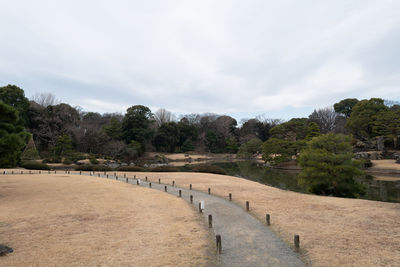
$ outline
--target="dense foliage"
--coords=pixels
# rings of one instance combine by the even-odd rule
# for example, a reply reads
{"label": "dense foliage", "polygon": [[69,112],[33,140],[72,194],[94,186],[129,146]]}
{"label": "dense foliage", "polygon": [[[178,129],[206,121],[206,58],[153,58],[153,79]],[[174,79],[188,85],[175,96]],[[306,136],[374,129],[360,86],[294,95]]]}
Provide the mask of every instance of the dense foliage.
{"label": "dense foliage", "polygon": [[325,133],[353,134],[352,143],[366,144],[376,142],[374,138],[383,137],[385,144],[395,149],[399,148],[400,125],[400,105],[396,102],[373,98],[368,100],[344,99],[330,107],[316,109],[306,118],[294,118],[287,121],[259,117],[242,120],[239,124],[234,118],[226,115],[217,115],[212,113],[183,115],[177,118],[170,112],[164,109],[159,109],[153,113],[148,107],[141,105],[134,105],[128,108],[125,114],[112,113],[101,114],[94,112],[82,112],[80,108],[56,101],[54,95],[44,94],[29,101],[25,96],[23,89],[11,84],[0,88],[0,152],[0,167],[12,167],[18,164],[21,159],[28,160],[44,159],[44,162],[62,162],[66,164],[76,163],[78,160],[90,158],[91,165],[79,167],[83,169],[102,169],[96,158],[120,161],[127,163],[134,162],[147,151],[172,152],[186,152],[190,151],[220,153],[237,153],[238,157],[251,159],[262,155],[263,159],[273,166],[283,162],[298,159],[300,151],[309,149],[307,142]]}
{"label": "dense foliage", "polygon": [[356,182],[355,178],[364,174],[360,169],[360,162],[353,160],[353,156],[350,136],[339,134],[330,133],[314,138],[308,142],[306,147],[300,154],[298,161],[300,165],[303,169],[299,175],[299,182],[307,186],[309,191],[316,194],[349,197],[357,197],[365,192],[362,185]]}
{"label": "dense foliage", "polygon": [[1,167],[15,167],[19,161],[22,150],[29,139],[30,136],[28,132],[26,132],[23,126],[21,121],[17,110],[11,106],[0,102],[0,164]]}
{"label": "dense foliage", "polygon": [[28,161],[22,161],[20,165],[22,167],[27,169],[36,170],[50,170],[50,168],[47,164],[39,162],[32,160]]}

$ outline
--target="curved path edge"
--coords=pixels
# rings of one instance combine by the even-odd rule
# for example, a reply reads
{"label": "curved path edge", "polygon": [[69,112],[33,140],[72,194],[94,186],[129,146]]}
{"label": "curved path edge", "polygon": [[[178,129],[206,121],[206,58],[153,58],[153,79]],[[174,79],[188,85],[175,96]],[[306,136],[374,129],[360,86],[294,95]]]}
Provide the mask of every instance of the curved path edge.
{"label": "curved path edge", "polygon": [[[134,184],[149,188],[151,182],[151,188],[165,192],[165,186],[168,193],[179,197],[179,189],[181,192],[181,197],[190,203],[190,196],[193,196],[193,203],[197,209],[199,202],[204,201],[204,210],[201,211],[206,222],[210,213],[212,216],[212,226],[215,234],[221,235],[222,243],[222,253],[220,256],[221,266],[306,266],[299,257],[290,247],[287,243],[281,240],[276,234],[260,221],[247,212],[242,208],[230,201],[218,196],[198,191],[152,181],[146,181],[139,178],[118,177],[118,180]],[[110,179],[115,179],[115,176],[111,176]],[[101,175],[99,176],[104,178],[107,176]]]}
{"label": "curved path edge", "polygon": [[[149,188],[151,182],[151,188],[156,190],[165,191],[165,186],[168,193],[179,197],[179,190],[181,193],[181,197],[190,203],[190,196],[193,196],[193,205],[196,205],[203,200],[205,208],[201,211],[206,222],[210,213],[212,216],[212,225],[214,233],[220,235],[222,240],[222,252],[219,258],[219,264],[223,266],[307,266],[293,250],[272,231],[256,218],[239,206],[221,197],[214,195],[202,192],[160,183],[152,181],[147,181],[134,177],[120,177],[112,175],[106,175],[98,173],[94,175],[86,173],[82,173],[81,175],[112,179]],[[69,173],[67,174],[76,175],[80,175],[80,173]]]}

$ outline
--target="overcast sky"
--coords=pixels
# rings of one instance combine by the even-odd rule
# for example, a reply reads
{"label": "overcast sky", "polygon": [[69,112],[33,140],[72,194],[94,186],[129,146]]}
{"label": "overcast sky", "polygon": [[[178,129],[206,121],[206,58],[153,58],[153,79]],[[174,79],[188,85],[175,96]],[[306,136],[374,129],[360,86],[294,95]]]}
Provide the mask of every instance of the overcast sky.
{"label": "overcast sky", "polygon": [[0,0],[0,86],[14,84],[24,88],[27,98],[41,92],[50,92],[66,103],[80,106],[87,111],[124,113],[127,107],[138,104],[146,105],[154,111],[161,107],[176,113],[197,113],[210,112],[230,115],[238,118],[247,118],[260,114],[273,118],[307,117],[315,108],[323,108],[350,96],[360,99],[375,97],[400,101],[400,1],[368,0],[301,1],[267,0],[254,1],[212,0],[152,1],[112,0],[106,1]]}

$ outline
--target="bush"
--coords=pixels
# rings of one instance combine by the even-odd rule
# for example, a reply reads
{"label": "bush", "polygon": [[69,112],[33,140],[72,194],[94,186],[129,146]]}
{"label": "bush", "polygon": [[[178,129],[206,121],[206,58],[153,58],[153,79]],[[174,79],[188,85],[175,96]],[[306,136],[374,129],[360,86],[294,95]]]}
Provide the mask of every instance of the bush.
{"label": "bush", "polygon": [[161,166],[153,168],[149,171],[154,172],[179,172],[179,169],[175,167],[171,166]]}
{"label": "bush", "polygon": [[221,167],[207,164],[200,164],[202,165],[197,165],[192,168],[192,171],[197,172],[209,173],[225,175],[227,174],[226,171],[222,168]]}
{"label": "bush", "polygon": [[138,166],[122,166],[116,169],[119,171],[136,172],[142,172],[147,171],[143,168]]}
{"label": "bush", "polygon": [[78,160],[83,160],[87,158],[85,154],[83,153],[78,152],[74,152],[72,153],[67,157],[70,161],[75,162],[80,161]]}
{"label": "bush", "polygon": [[76,166],[75,169],[77,171],[111,171],[114,170],[110,167],[106,166],[100,166],[86,165],[82,165],[80,166]]}
{"label": "bush", "polygon": [[61,158],[57,157],[53,157],[51,158],[45,158],[43,161],[43,163],[61,163]]}
{"label": "bush", "polygon": [[96,165],[100,162],[94,157],[90,157],[92,158],[89,158],[91,164]]}
{"label": "bush", "polygon": [[22,161],[20,165],[20,167],[22,167],[26,169],[39,170],[50,170],[50,168],[47,164],[35,161]]}
{"label": "bush", "polygon": [[361,161],[361,165],[365,170],[365,168],[369,168],[372,167],[373,164],[372,163],[370,159],[362,159]]}
{"label": "bush", "polygon": [[63,164],[68,165],[72,164],[73,163],[71,159],[67,158],[66,157],[63,161]]}

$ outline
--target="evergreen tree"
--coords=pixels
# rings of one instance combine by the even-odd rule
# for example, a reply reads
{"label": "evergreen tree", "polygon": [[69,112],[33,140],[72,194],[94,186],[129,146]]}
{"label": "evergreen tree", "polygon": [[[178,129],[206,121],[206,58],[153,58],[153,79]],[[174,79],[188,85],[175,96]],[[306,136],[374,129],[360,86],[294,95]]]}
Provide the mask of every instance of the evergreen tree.
{"label": "evergreen tree", "polygon": [[37,150],[32,136],[31,136],[24,150],[21,155],[21,160],[36,160],[40,159],[40,157]]}
{"label": "evergreen tree", "polygon": [[19,161],[22,149],[23,149],[30,136],[30,134],[26,132],[19,117],[16,109],[10,106],[0,102],[0,163],[0,167],[4,167],[7,168],[11,167],[15,167]]}
{"label": "evergreen tree", "polygon": [[307,148],[301,152],[298,160],[300,165],[303,169],[299,175],[299,183],[307,186],[309,191],[315,194],[326,195],[330,195],[344,197],[358,197],[364,193],[364,187],[354,180],[355,177],[363,175],[363,173],[360,169],[360,162],[352,160],[353,156],[351,142],[351,137],[346,135],[330,133],[313,138],[307,145]]}

